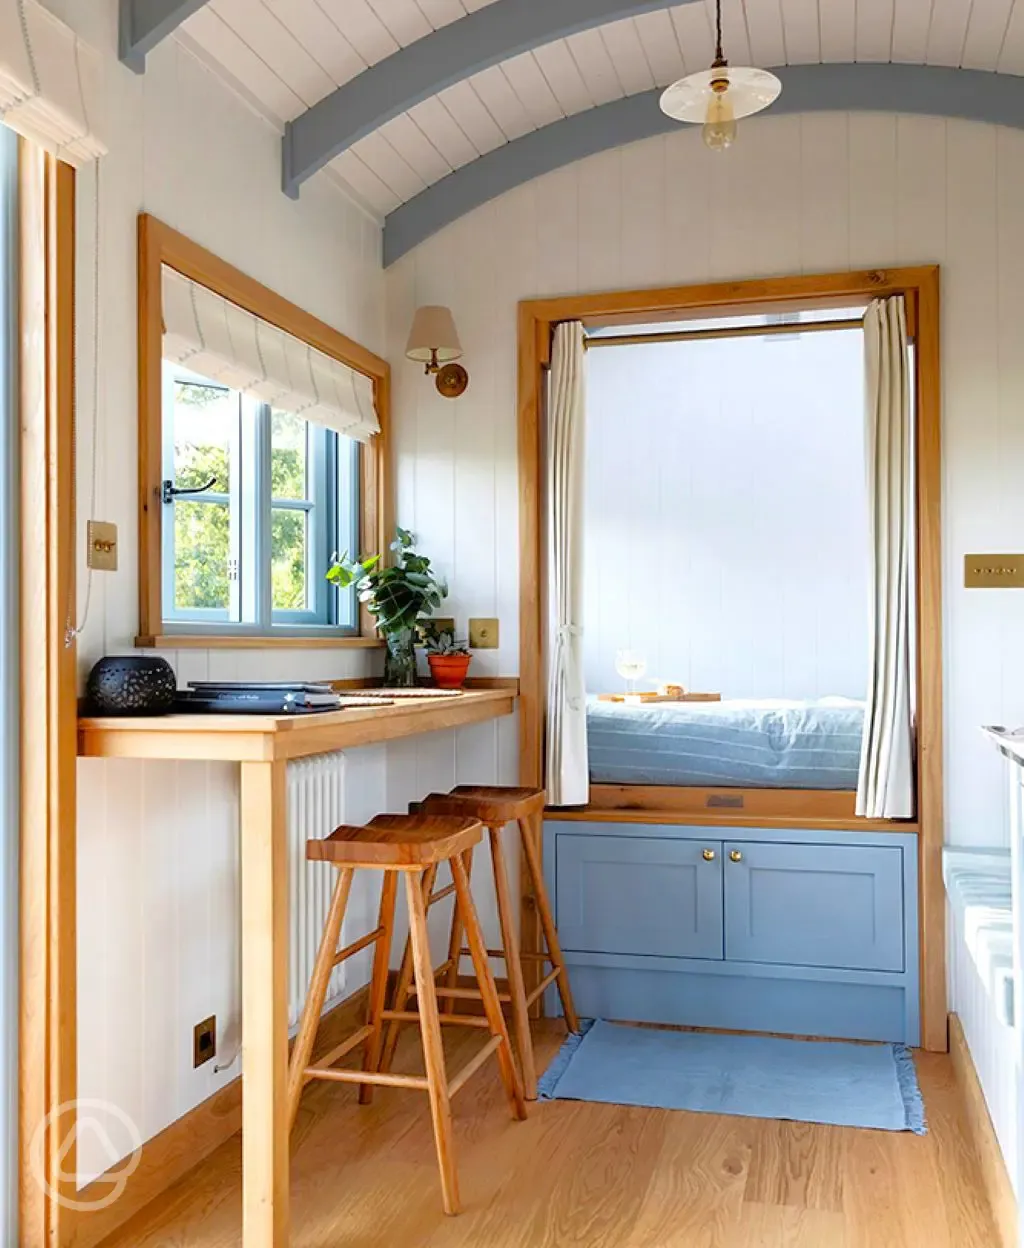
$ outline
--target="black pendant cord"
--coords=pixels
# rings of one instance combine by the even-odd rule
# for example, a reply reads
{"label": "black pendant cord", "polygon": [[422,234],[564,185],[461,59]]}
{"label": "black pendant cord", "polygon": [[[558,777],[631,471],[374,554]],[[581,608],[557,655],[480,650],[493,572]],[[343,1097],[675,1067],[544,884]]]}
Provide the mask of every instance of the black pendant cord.
{"label": "black pendant cord", "polygon": [[722,40],[722,7],[721,0],[716,0],[716,52],[715,57],[716,63],[724,63]]}

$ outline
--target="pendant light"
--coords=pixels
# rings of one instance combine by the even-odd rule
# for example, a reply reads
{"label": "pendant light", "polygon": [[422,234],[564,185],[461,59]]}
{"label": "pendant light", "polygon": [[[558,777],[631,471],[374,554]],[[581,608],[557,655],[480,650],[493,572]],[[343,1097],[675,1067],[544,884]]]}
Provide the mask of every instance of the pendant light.
{"label": "pendant light", "polygon": [[731,146],[736,137],[738,120],[761,111],[771,105],[781,92],[782,84],[776,76],[768,71],[750,67],[730,67],[723,54],[721,0],[716,0],[716,43],[715,58],[709,70],[688,75],[668,87],[660,97],[660,107],[664,113],[676,120],[702,125],[702,138],[711,150],[721,151]]}

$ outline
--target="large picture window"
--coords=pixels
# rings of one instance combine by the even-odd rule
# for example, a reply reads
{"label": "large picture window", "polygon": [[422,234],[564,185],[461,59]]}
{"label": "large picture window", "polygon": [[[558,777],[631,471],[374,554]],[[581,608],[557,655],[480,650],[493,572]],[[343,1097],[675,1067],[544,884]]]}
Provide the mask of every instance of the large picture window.
{"label": "large picture window", "polygon": [[339,590],[324,579],[333,552],[358,548],[360,450],[353,440],[165,361],[163,438],[163,616],[169,627],[222,629],[227,624],[257,631],[323,629],[352,633],[357,627],[357,607],[352,590]]}

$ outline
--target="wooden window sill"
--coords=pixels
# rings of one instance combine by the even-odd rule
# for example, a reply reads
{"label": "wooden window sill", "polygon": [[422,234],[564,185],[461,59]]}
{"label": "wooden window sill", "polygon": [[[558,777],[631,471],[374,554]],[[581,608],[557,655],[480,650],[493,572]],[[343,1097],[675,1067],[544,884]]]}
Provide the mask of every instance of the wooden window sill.
{"label": "wooden window sill", "polygon": [[135,636],[134,644],[136,648],[152,649],[380,649],[385,645],[378,637],[353,636],[322,636],[298,635],[264,636],[248,634],[230,635],[163,634]]}

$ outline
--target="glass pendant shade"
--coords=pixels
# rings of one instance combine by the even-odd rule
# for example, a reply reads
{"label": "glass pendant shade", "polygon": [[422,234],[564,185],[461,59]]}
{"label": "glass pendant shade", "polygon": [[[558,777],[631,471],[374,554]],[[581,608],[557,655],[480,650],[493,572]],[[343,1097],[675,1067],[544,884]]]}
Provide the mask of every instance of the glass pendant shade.
{"label": "glass pendant shade", "polygon": [[705,145],[712,150],[725,150],[734,142],[737,132],[737,125],[731,101],[731,92],[713,93],[707,107],[706,115],[702,129],[702,135]]}
{"label": "glass pendant shade", "polygon": [[[769,107],[781,93],[781,81],[769,71],[750,67],[719,66],[689,75],[668,87],[660,97],[660,107],[665,114],[676,120],[705,125],[705,140],[710,147],[727,147],[735,136],[735,122]],[[720,137],[731,124],[731,137],[725,142],[709,142],[708,128]],[[728,81],[727,90],[717,94],[711,83],[724,78]],[[726,123],[723,107],[727,103],[732,122]]]}

